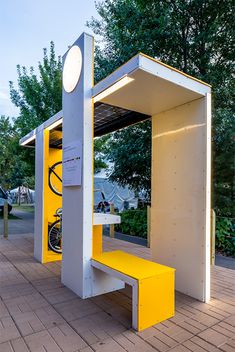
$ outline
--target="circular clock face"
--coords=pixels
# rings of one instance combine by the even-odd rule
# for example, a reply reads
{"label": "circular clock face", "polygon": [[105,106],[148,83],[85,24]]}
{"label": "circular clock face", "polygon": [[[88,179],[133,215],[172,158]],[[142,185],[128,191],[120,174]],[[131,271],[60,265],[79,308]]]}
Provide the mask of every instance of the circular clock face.
{"label": "circular clock face", "polygon": [[66,57],[63,70],[63,86],[66,92],[68,93],[72,92],[75,88],[79,80],[81,72],[82,66],[82,54],[80,49],[77,45],[73,45],[69,50]]}

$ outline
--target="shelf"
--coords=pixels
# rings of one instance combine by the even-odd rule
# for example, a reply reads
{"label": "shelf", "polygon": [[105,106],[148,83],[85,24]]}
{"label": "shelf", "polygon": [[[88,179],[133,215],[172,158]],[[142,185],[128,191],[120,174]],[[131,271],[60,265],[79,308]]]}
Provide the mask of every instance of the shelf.
{"label": "shelf", "polygon": [[108,214],[102,213],[94,213],[93,225],[98,225],[113,224],[117,224],[121,223],[121,217],[117,215]]}

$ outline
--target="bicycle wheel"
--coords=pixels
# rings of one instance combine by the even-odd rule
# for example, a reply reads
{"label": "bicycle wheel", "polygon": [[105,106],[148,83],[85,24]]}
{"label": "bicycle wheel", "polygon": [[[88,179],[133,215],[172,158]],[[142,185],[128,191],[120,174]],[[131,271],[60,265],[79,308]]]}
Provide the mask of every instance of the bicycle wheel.
{"label": "bicycle wheel", "polygon": [[52,191],[59,196],[62,196],[62,161],[59,161],[51,166],[50,168],[49,166],[49,186]]}
{"label": "bicycle wheel", "polygon": [[62,235],[61,226],[61,222],[60,220],[56,220],[50,227],[49,229],[48,236],[48,245],[51,250],[57,253],[62,253]]}

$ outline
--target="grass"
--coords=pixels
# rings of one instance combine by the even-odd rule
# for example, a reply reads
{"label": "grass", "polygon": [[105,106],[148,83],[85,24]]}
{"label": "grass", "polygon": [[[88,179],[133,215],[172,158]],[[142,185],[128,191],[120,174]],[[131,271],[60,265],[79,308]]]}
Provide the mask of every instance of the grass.
{"label": "grass", "polygon": [[[8,213],[8,220],[21,220],[21,218],[10,213],[9,215]],[[0,219],[3,219],[3,215],[1,211],[0,214]]]}
{"label": "grass", "polygon": [[24,205],[13,205],[13,209],[15,209],[26,212],[33,213],[34,213],[34,206],[32,205],[28,205],[22,204]]}
{"label": "grass", "polygon": [[[29,205],[25,204],[21,205],[14,204],[13,207],[13,208],[10,214],[8,214],[8,220],[21,220],[22,218],[14,214],[11,213],[14,212],[14,209],[19,210],[23,212],[34,213],[34,207],[33,205]],[[0,220],[4,219],[3,218],[3,214],[0,210]]]}

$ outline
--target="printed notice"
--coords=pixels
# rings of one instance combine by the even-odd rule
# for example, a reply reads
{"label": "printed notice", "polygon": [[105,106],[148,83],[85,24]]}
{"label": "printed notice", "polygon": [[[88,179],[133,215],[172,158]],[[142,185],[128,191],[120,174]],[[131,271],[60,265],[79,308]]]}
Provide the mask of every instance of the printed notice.
{"label": "printed notice", "polygon": [[64,145],[63,152],[63,186],[80,186],[81,184],[82,152],[82,145],[81,141],[77,140],[77,141],[72,142],[65,146]]}

